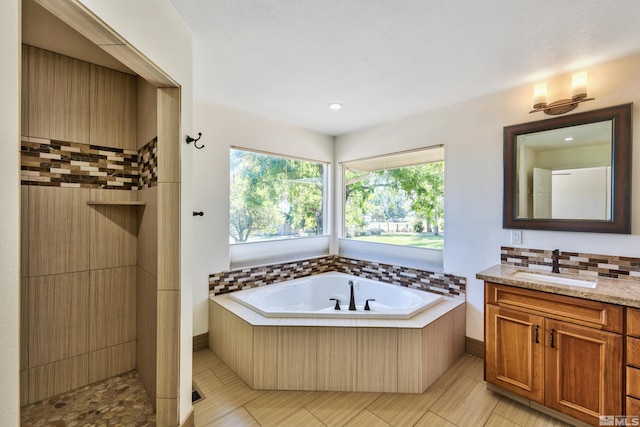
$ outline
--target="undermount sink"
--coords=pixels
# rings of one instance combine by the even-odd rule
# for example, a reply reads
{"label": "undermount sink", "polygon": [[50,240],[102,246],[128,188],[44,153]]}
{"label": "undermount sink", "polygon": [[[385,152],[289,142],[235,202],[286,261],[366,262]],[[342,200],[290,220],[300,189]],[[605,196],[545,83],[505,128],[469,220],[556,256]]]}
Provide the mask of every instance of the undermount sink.
{"label": "undermount sink", "polygon": [[589,288],[595,288],[597,284],[595,280],[583,279],[575,279],[543,273],[523,271],[516,271],[512,276],[516,278],[550,283],[558,285],[565,285]]}

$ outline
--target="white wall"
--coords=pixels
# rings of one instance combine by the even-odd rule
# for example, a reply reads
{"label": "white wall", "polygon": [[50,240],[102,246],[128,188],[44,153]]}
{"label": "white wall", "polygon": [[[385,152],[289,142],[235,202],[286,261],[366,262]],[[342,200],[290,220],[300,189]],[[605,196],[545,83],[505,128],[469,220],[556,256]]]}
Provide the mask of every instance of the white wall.
{"label": "white wall", "polygon": [[[229,235],[228,231],[229,217],[229,146],[236,146],[328,162],[333,162],[334,138],[280,122],[209,104],[196,99],[194,111],[194,130],[203,134],[201,141],[206,147],[194,153],[194,211],[204,211],[204,217],[196,217],[194,224],[193,270],[194,288],[193,292],[194,316],[194,336],[208,331],[208,275],[229,269]],[[196,93],[198,84],[206,84],[206,70],[199,72],[196,59],[195,69]],[[202,74],[200,79],[197,73]]]}
{"label": "white wall", "polygon": [[0,132],[0,201],[2,207],[2,216],[0,220],[0,304],[0,426],[19,426],[19,291],[20,287],[19,256],[19,226],[20,212],[19,189],[19,157],[20,117],[20,57],[21,53],[20,0],[3,0],[0,4],[0,68]]}
{"label": "white wall", "polygon": [[[483,341],[483,282],[474,278],[477,272],[500,262],[500,246],[510,246],[510,231],[502,229],[502,181],[503,177],[502,134],[504,126],[549,118],[549,116],[528,114],[532,103],[533,85],[487,96],[371,129],[336,138],[336,162],[438,144],[445,144],[445,215],[446,221],[444,267],[445,272],[467,277],[467,336]],[[640,257],[640,185],[634,185],[633,193],[632,235],[535,231],[523,231],[523,247],[527,247]],[[588,68],[589,92],[597,100],[580,105],[576,113],[640,100],[640,55]],[[570,74],[548,80],[551,101],[568,96],[570,92]],[[634,133],[633,176],[640,177],[640,131]],[[640,105],[636,105],[633,114],[633,127],[640,130]]]}
{"label": "white wall", "polygon": [[184,420],[191,408],[192,366],[192,267],[192,213],[193,207],[192,164],[193,146],[182,143],[185,134],[191,134],[193,104],[192,73],[192,32],[167,0],[80,0],[92,11],[178,83],[181,87],[181,113],[182,117],[181,142],[181,317],[180,380],[180,421]]}

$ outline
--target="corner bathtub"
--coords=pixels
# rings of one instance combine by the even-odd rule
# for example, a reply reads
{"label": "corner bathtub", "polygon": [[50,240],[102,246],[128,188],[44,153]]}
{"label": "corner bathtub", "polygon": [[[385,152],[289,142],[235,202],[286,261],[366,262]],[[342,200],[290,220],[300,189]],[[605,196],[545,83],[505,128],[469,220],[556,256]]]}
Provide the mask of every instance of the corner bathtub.
{"label": "corner bathtub", "polygon": [[[209,298],[209,348],[251,388],[263,390],[348,391],[360,392],[422,393],[465,352],[465,304],[463,300],[336,273],[326,273],[297,280],[214,296]],[[354,280],[357,312],[349,311],[349,280]],[[364,300],[376,298],[371,312],[363,311]],[[328,298],[340,298],[341,311],[333,310],[335,303]]]}
{"label": "corner bathtub", "polygon": [[[442,301],[443,297],[437,294],[335,272],[330,272],[285,282],[231,293],[231,298],[266,317],[329,318],[408,319]],[[355,311],[348,310],[350,299],[350,290],[349,281],[353,281],[356,307]],[[366,299],[376,299],[369,302],[370,310],[364,311]],[[331,298],[339,300],[340,310],[335,310],[335,302]]]}

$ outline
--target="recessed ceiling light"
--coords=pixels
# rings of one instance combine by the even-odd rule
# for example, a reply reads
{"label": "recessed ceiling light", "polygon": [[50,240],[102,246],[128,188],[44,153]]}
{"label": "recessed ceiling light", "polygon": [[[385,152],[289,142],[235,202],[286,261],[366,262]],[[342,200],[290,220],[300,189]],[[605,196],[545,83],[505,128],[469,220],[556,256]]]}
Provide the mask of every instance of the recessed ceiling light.
{"label": "recessed ceiling light", "polygon": [[574,140],[574,138],[572,137],[567,137],[563,139],[565,140],[563,141],[569,142]]}
{"label": "recessed ceiling light", "polygon": [[338,103],[332,103],[328,105],[331,110],[340,110],[342,108],[342,104]]}

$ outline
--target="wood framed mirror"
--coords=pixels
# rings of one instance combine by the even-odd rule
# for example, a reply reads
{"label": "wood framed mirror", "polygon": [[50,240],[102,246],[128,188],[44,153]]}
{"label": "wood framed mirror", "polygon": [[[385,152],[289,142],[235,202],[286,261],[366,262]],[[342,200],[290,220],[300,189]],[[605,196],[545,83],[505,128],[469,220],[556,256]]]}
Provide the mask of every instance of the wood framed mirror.
{"label": "wood framed mirror", "polygon": [[503,228],[631,234],[631,197],[632,103],[622,105],[539,121],[506,126],[503,133],[504,180],[503,213]]}

